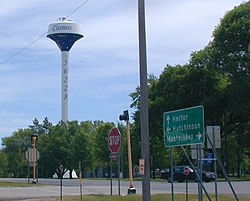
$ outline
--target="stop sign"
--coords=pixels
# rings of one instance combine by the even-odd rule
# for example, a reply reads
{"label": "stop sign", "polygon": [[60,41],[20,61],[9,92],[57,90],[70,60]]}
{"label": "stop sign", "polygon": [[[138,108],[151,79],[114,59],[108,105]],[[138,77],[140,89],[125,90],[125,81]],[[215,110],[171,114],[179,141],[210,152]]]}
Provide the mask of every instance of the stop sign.
{"label": "stop sign", "polygon": [[184,170],[184,175],[187,175],[185,176],[189,175],[190,171],[191,170],[187,167],[185,167]]}
{"label": "stop sign", "polygon": [[119,128],[112,128],[110,131],[110,132],[108,136],[108,145],[110,150],[112,154],[117,154],[119,152],[121,144],[121,135],[119,130],[117,129]]}

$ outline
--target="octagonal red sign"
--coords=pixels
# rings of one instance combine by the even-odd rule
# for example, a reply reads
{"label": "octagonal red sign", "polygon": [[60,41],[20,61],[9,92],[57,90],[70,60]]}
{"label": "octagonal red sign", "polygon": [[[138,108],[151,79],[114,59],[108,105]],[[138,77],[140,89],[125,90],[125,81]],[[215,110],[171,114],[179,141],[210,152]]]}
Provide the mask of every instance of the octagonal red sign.
{"label": "octagonal red sign", "polygon": [[187,167],[185,167],[184,170],[184,175],[187,175],[185,176],[189,175],[190,171],[191,170]]}
{"label": "octagonal red sign", "polygon": [[117,154],[119,152],[121,144],[121,136],[120,132],[118,128],[112,128],[110,131],[109,135],[108,136],[108,145],[110,150],[112,154]]}

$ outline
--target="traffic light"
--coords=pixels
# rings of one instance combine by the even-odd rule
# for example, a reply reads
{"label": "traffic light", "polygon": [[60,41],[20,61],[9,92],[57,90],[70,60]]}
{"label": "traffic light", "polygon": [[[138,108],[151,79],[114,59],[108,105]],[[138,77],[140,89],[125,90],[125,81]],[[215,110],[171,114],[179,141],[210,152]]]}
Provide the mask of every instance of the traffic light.
{"label": "traffic light", "polygon": [[126,111],[123,111],[123,114],[119,116],[119,120],[122,121],[122,120],[127,121],[129,120],[129,117],[128,110],[124,110]]}
{"label": "traffic light", "polygon": [[31,137],[31,142],[34,142],[38,140],[38,135],[36,134],[32,134]]}

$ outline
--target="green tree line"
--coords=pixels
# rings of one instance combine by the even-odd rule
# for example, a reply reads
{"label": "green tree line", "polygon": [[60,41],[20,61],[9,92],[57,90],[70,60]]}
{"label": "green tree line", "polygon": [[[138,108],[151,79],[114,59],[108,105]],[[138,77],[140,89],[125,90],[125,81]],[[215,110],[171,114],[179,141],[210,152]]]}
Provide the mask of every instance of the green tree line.
{"label": "green tree line", "polygon": [[[36,143],[36,147],[39,152],[38,168],[39,176],[46,177],[52,177],[56,172],[58,168],[61,164],[70,171],[74,170],[78,170],[80,161],[85,172],[94,173],[97,167],[109,168],[110,152],[108,145],[108,135],[111,129],[115,127],[114,123],[99,121],[86,121],[82,122],[74,121],[70,121],[65,124],[64,122],[60,122],[56,125],[52,125],[47,118],[40,124],[38,119],[33,120],[33,125],[28,128],[20,129],[12,134],[10,137],[6,137],[2,139],[3,148],[0,153],[0,170],[1,168],[0,176],[5,177],[27,177],[27,168],[28,162],[25,157],[25,153],[31,146],[31,135],[35,133],[38,135],[38,139]],[[118,127],[122,135],[122,152],[126,159],[126,139],[125,126],[119,123]]]}
{"label": "green tree line", "polygon": [[[169,166],[169,149],[164,147],[163,132],[163,112],[200,105],[204,105],[205,115],[205,125],[219,125],[221,129],[222,148],[217,150],[228,173],[235,174],[239,177],[243,174],[250,173],[250,76],[250,2],[248,1],[227,12],[213,32],[212,39],[205,48],[191,53],[190,60],[184,65],[166,65],[159,77],[148,75],[149,109],[149,122],[151,165],[152,170],[165,168]],[[2,139],[2,148],[0,152],[0,177],[12,176],[17,177],[27,175],[27,162],[25,158],[25,153],[30,145],[30,135],[35,132],[39,133],[38,148],[40,153],[39,166],[44,177],[50,177],[54,174],[57,167],[62,164],[70,170],[78,168],[79,160],[83,165],[84,169],[89,172],[94,172],[97,167],[109,168],[109,151],[107,143],[107,137],[110,129],[116,125],[112,122],[94,121],[71,121],[66,124],[60,121],[57,125],[52,125],[46,117],[42,123],[35,119],[32,128],[19,129],[10,136]],[[130,94],[131,100],[131,108],[134,108],[133,119],[131,123],[131,133],[133,165],[137,164],[141,154],[140,127],[140,88],[139,86]],[[126,127],[120,122],[118,126],[122,135],[122,159],[125,172],[127,167]],[[177,146],[174,150],[174,158],[175,164],[187,164],[186,158]],[[205,152],[211,151],[205,147]]]}

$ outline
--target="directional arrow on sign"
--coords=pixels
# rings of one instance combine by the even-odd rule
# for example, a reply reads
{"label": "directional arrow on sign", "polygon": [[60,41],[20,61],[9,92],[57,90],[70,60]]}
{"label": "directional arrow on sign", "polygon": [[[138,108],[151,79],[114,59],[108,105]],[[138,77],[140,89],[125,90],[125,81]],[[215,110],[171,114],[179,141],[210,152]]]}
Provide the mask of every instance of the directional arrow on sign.
{"label": "directional arrow on sign", "polygon": [[168,133],[172,130],[171,129],[168,125],[166,130]]}
{"label": "directional arrow on sign", "polygon": [[166,119],[167,120],[167,124],[169,124],[170,120],[169,114]]}
{"label": "directional arrow on sign", "polygon": [[198,137],[199,141],[201,139],[202,135],[199,131],[198,134],[195,136]]}

